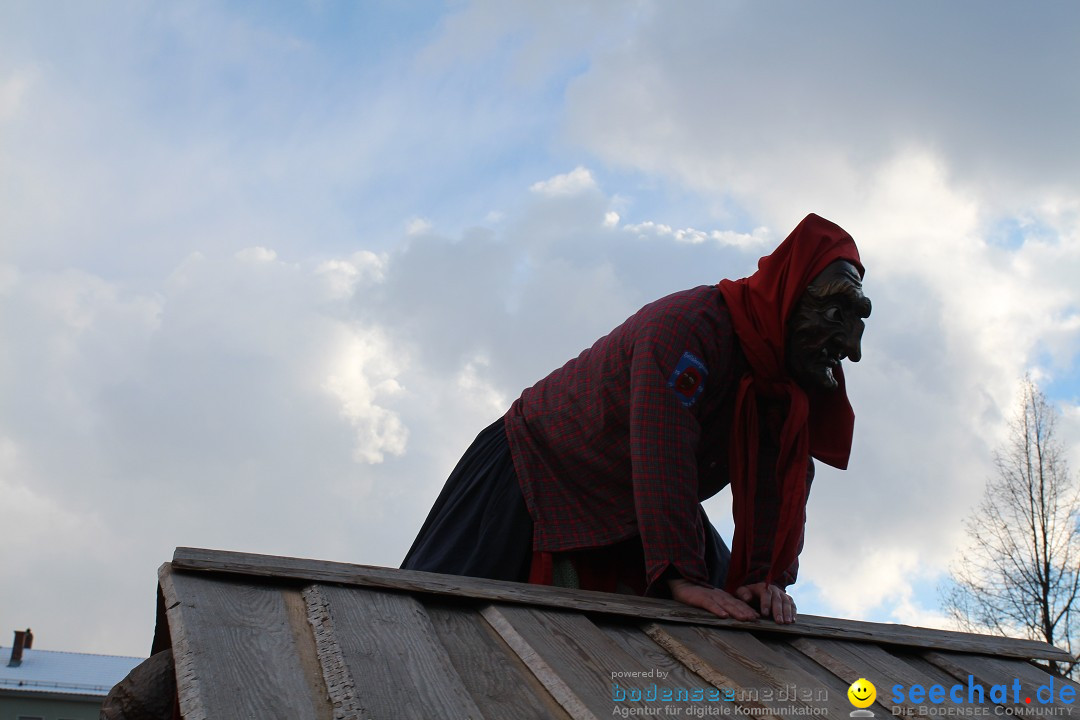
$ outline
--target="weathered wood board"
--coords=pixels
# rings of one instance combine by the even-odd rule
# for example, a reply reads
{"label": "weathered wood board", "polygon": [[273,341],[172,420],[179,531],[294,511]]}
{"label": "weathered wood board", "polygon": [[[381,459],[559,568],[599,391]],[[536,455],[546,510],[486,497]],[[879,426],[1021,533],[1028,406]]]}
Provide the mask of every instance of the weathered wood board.
{"label": "weathered wood board", "polygon": [[[161,567],[158,643],[170,642],[175,656],[180,707],[184,718],[277,718],[327,720],[458,718],[500,720],[593,720],[619,714],[697,717],[706,710],[738,720],[848,715],[847,686],[862,677],[878,686],[877,716],[929,714],[927,700],[909,693],[914,686],[948,688],[968,683],[1015,685],[1017,696],[977,703],[980,707],[1020,711],[1053,688],[1056,696],[1047,708],[1066,709],[1080,687],[1030,664],[1026,658],[1050,655],[1047,644],[927,630],[908,635],[902,627],[801,617],[797,626],[725,621],[665,601],[312,561],[178,549],[178,561]],[[898,684],[905,699],[892,701]]]}
{"label": "weathered wood board", "polygon": [[552,697],[529,669],[481,615],[478,608],[430,603],[425,606],[434,627],[466,686],[485,717],[491,720],[558,720],[571,718]]}
{"label": "weathered wood board", "polygon": [[273,587],[216,582],[211,578],[166,572],[161,580],[172,638],[180,706],[185,720],[205,720],[219,718],[250,718],[292,720],[329,720],[332,716],[327,699],[314,694],[301,663],[301,655],[294,638],[291,619],[283,594],[297,591]]}
{"label": "weathered wood board", "polygon": [[873,623],[800,615],[797,624],[780,625],[768,620],[744,622],[721,618],[672,601],[437,574],[332,562],[198,549],[181,547],[176,549],[172,565],[177,569],[267,577],[301,583],[305,581],[401,590],[411,592],[488,600],[494,602],[523,604],[621,616],[816,637],[823,637],[1015,657],[1068,660],[1068,653],[1042,642],[879,623]]}
{"label": "weathered wood board", "polygon": [[482,714],[467,690],[422,605],[408,595],[353,588],[322,586],[318,589],[329,612],[332,630],[328,631],[328,641],[334,642],[352,677],[361,715],[377,720],[411,717],[481,718]]}

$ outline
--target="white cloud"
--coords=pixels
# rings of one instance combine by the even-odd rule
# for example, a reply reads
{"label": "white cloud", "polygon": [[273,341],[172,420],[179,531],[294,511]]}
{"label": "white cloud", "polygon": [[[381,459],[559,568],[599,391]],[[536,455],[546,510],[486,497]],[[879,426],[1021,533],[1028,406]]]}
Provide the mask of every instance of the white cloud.
{"label": "white cloud", "polygon": [[322,262],[316,267],[316,273],[324,278],[329,298],[337,300],[351,297],[359,286],[380,282],[385,278],[387,259],[386,254],[378,255],[368,250],[362,250],[352,254],[347,260],[335,259]]}
{"label": "white cloud", "polygon": [[277,258],[277,254],[274,250],[258,246],[253,246],[241,250],[235,253],[235,257],[242,262],[256,264],[273,262]]}
{"label": "white cloud", "polygon": [[398,414],[378,403],[400,394],[404,390],[396,379],[408,363],[399,350],[393,350],[379,331],[355,328],[347,331],[322,387],[339,401],[341,414],[355,430],[354,456],[359,463],[381,463],[387,454],[401,455],[405,452],[408,430]]}
{"label": "white cloud", "polygon": [[[765,245],[772,239],[772,234],[764,227],[757,228],[751,233],[740,233],[727,230],[723,231],[715,230],[707,232],[691,228],[673,228],[668,225],[651,221],[624,225],[623,229],[644,238],[648,237],[671,239],[677,242],[698,245],[710,241],[726,246],[748,250],[755,249],[765,253],[770,249]],[[617,221],[618,215],[614,215]]]}
{"label": "white cloud", "polygon": [[[567,129],[572,136],[613,166],[672,178],[715,195],[735,195],[751,208],[775,213],[779,202],[814,209],[802,199],[820,198],[827,203],[833,190],[854,192],[882,160],[916,146],[942,154],[958,186],[978,189],[1006,207],[1022,208],[1048,192],[1059,192],[1080,182],[1077,159],[1067,118],[1080,106],[1080,93],[1060,91],[1056,68],[1076,65],[1080,48],[1064,40],[1063,28],[1076,22],[1078,9],[1061,5],[1036,17],[1000,2],[989,12],[971,14],[976,5],[964,2],[935,12],[932,24],[895,6],[863,5],[835,1],[817,5],[814,13],[795,3],[755,4],[692,2],[640,14],[620,43],[607,46],[570,87]],[[1001,31],[1020,24],[1026,31],[1013,35],[1009,53],[1000,53]],[[921,48],[917,61],[909,57],[913,41]]]}
{"label": "white cloud", "polygon": [[573,195],[588,191],[597,190],[597,185],[589,169],[579,166],[568,173],[557,175],[543,181],[538,181],[530,186],[531,192],[549,196]]}
{"label": "white cloud", "polygon": [[893,606],[891,612],[891,618],[894,622],[915,627],[934,628],[957,631],[962,630],[954,620],[939,610],[927,607],[913,597],[910,588],[905,588],[900,597],[893,599]]}
{"label": "white cloud", "polygon": [[920,563],[920,555],[918,551],[897,546],[880,545],[869,538],[855,546],[849,539],[841,562],[835,561],[828,563],[814,575],[814,583],[820,589],[825,600],[840,616],[859,619],[867,616],[869,612],[887,600],[894,601],[898,598],[908,596],[911,581],[917,574]]}
{"label": "white cloud", "polygon": [[492,418],[501,416],[509,406],[509,402],[506,396],[484,377],[489,371],[491,362],[487,357],[480,355],[468,361],[461,370],[456,379],[457,388],[473,403],[482,411]]}
{"label": "white cloud", "polygon": [[418,235],[427,233],[431,231],[434,225],[428,220],[424,218],[417,217],[411,219],[406,223],[405,230],[407,235]]}

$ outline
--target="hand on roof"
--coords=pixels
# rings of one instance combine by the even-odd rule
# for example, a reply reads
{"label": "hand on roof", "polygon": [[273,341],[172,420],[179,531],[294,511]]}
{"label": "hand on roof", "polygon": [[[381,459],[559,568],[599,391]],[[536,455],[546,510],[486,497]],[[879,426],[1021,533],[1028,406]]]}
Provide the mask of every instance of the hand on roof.
{"label": "hand on roof", "polygon": [[765,617],[772,616],[777,623],[786,624],[793,623],[796,618],[796,607],[793,599],[786,591],[775,585],[766,585],[762,581],[737,588],[735,592],[738,598],[748,603],[759,604],[761,615]]}
{"label": "hand on roof", "polygon": [[688,605],[706,610],[722,618],[730,618],[747,621],[756,619],[760,616],[751,606],[723,590],[698,584],[682,578],[676,578],[667,580],[673,599]]}

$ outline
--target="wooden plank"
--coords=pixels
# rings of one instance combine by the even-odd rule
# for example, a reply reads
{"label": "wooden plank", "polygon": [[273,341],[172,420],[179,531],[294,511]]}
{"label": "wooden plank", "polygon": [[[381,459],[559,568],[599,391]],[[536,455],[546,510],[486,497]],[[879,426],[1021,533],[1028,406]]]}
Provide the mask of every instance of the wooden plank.
{"label": "wooden plank", "polygon": [[[573,718],[600,718],[626,711],[644,715],[661,712],[664,706],[681,704],[663,700],[663,687],[657,684],[654,669],[618,646],[588,619],[578,613],[526,608],[510,605],[484,607],[483,615]],[[703,697],[709,688],[700,688]],[[688,698],[691,688],[686,688]]]}
{"label": "wooden plank", "polygon": [[[775,651],[783,655],[810,674],[816,677],[820,683],[841,698],[845,698],[850,684],[841,680],[839,675],[858,677],[858,671],[852,668],[842,669],[843,665],[839,667],[839,673],[823,671],[823,666],[790,645],[789,639],[779,636],[762,636],[761,640]],[[952,676],[927,662],[916,652],[904,647],[901,651],[891,650],[891,654],[895,655],[933,682],[947,686],[955,682]]]}
{"label": "wooden plank", "polygon": [[842,682],[848,685],[863,677],[875,685],[877,692],[876,705],[886,712],[911,716],[925,716],[929,702],[911,703],[906,692],[903,702],[893,703],[892,687],[898,683],[907,688],[917,684],[927,689],[938,683],[938,678],[929,676],[879,646],[863,643],[854,643],[818,638],[800,638],[790,644],[840,678]]}
{"label": "wooden plank", "polygon": [[557,720],[570,718],[513,651],[472,606],[425,603],[425,609],[438,635],[470,694],[485,717],[491,720]]}
{"label": "wooden plank", "polygon": [[748,633],[709,628],[651,624],[645,627],[646,633],[679,660],[715,684],[734,689],[734,702],[757,718],[767,714],[779,717],[794,715],[810,716],[814,713],[848,713],[851,708],[844,698],[828,691],[819,680],[782,655],[772,650]]}
{"label": "wooden plank", "polygon": [[778,720],[769,707],[751,696],[750,688],[746,688],[742,684],[725,672],[729,668],[724,668],[722,664],[715,666],[666,628],[654,623],[644,627],[647,635],[693,672],[699,675],[718,688],[731,689],[740,699],[734,704],[743,711],[757,718],[768,720]]}
{"label": "wooden plank", "polygon": [[221,583],[207,577],[172,572],[165,566],[159,578],[165,600],[177,674],[177,685],[181,711],[185,720],[205,720],[209,718],[248,718],[294,720],[324,720],[333,716],[328,699],[315,695],[300,661],[300,655],[283,592],[296,592],[279,588],[238,583]]}
{"label": "wooden plank", "polygon": [[169,564],[164,564],[159,569],[159,585],[169,627],[169,633],[174,660],[178,701],[181,713],[185,720],[206,720],[209,716],[203,701],[202,678],[208,676],[200,673],[196,663],[198,640],[189,636],[189,630],[197,633],[201,627],[192,621],[194,627],[189,627],[184,616],[184,608],[173,580],[175,576]]}
{"label": "wooden plank", "polygon": [[844,714],[850,712],[851,707],[846,697],[847,686],[842,694],[831,693],[823,684],[820,676],[824,673],[812,673],[786,655],[775,651],[753,634],[717,628],[697,628],[698,633],[729,656],[734,662],[767,681],[767,684],[790,697],[796,697],[806,706],[814,708],[827,708],[827,714],[834,713]]}
{"label": "wooden plank", "polygon": [[941,668],[932,664],[925,659],[922,654],[909,648],[888,648],[890,654],[898,657],[917,671],[937,684],[948,687],[956,683],[956,678]]}
{"label": "wooden plank", "polygon": [[790,642],[789,646],[803,653],[807,658],[812,660],[841,680],[843,685],[848,686],[865,675],[843,659],[832,654],[822,647],[821,643],[809,638],[798,638]]}
{"label": "wooden plank", "polygon": [[597,716],[593,714],[582,699],[556,669],[552,667],[542,655],[504,614],[507,606],[499,607],[490,604],[481,610],[481,614],[490,625],[516,654],[570,717],[576,720],[597,720]]}
{"label": "wooden plank", "polygon": [[327,607],[333,635],[351,677],[357,679],[355,691],[362,717],[377,720],[438,717],[478,719],[484,717],[466,689],[422,606],[409,595],[359,588],[321,586],[319,591]]}
{"label": "wooden plank", "polygon": [[318,703],[316,710],[320,720],[345,720],[347,716],[335,708],[325,681],[312,626],[309,621],[306,602],[300,591],[293,589],[282,589],[282,596],[286,609],[290,629],[296,649],[297,659],[304,675],[305,684],[310,688],[313,696],[328,701]]}
{"label": "wooden plank", "polygon": [[[682,663],[666,649],[654,641],[640,626],[623,623],[605,623],[597,625],[604,633],[632,656],[640,658],[648,666],[656,669],[657,674],[664,673],[662,677],[665,685],[669,687],[696,688],[714,685]],[[737,719],[750,717],[741,711],[733,702],[727,700],[728,693],[732,688],[719,687],[722,692],[720,703],[710,703],[723,706],[722,714],[726,717]]]}
{"label": "wooden plank", "polygon": [[[945,671],[967,688],[969,683],[982,686],[988,702],[991,689],[996,685],[1005,686],[1004,701],[996,704],[1020,709],[1035,708],[1068,708],[1080,699],[1080,685],[1064,678],[1053,676],[1042,669],[1022,661],[981,656],[929,651],[923,654],[924,659]],[[1073,691],[1073,703],[1061,703],[1058,693],[1062,687],[1070,687]],[[1041,692],[1042,698],[1053,702],[1040,703],[1040,689],[1045,687]]]}
{"label": "wooden plank", "polygon": [[311,644],[322,675],[323,686],[333,708],[333,720],[353,720],[361,715],[362,707],[357,695],[354,681],[337,640],[328,603],[317,584],[305,587],[302,593],[304,616],[312,631]]}
{"label": "wooden plank", "polygon": [[830,637],[879,643],[1024,658],[1068,660],[1068,653],[1043,642],[897,625],[828,618],[800,614],[797,624],[780,625],[768,620],[745,622],[719,618],[709,613],[673,601],[594,592],[333,562],[179,547],[175,551],[172,566],[177,569],[215,573],[267,577],[281,583],[310,581],[388,589],[486,600],[491,602],[525,604],[639,618],[815,637]]}
{"label": "wooden plank", "polygon": [[806,655],[791,646],[791,641],[800,639],[789,636],[766,634],[762,634],[758,639],[779,654],[811,676],[815,678],[820,685],[830,693],[834,693],[841,699],[845,698],[850,684],[844,682],[833,672],[826,669]]}

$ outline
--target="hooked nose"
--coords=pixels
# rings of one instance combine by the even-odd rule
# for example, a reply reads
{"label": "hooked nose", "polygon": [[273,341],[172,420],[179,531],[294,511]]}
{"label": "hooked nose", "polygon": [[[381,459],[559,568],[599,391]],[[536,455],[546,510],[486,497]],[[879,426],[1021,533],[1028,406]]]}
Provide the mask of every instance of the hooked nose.
{"label": "hooked nose", "polygon": [[841,346],[845,355],[852,362],[859,362],[861,359],[861,340],[865,325],[861,318],[857,318],[856,321],[846,328],[841,339]]}

